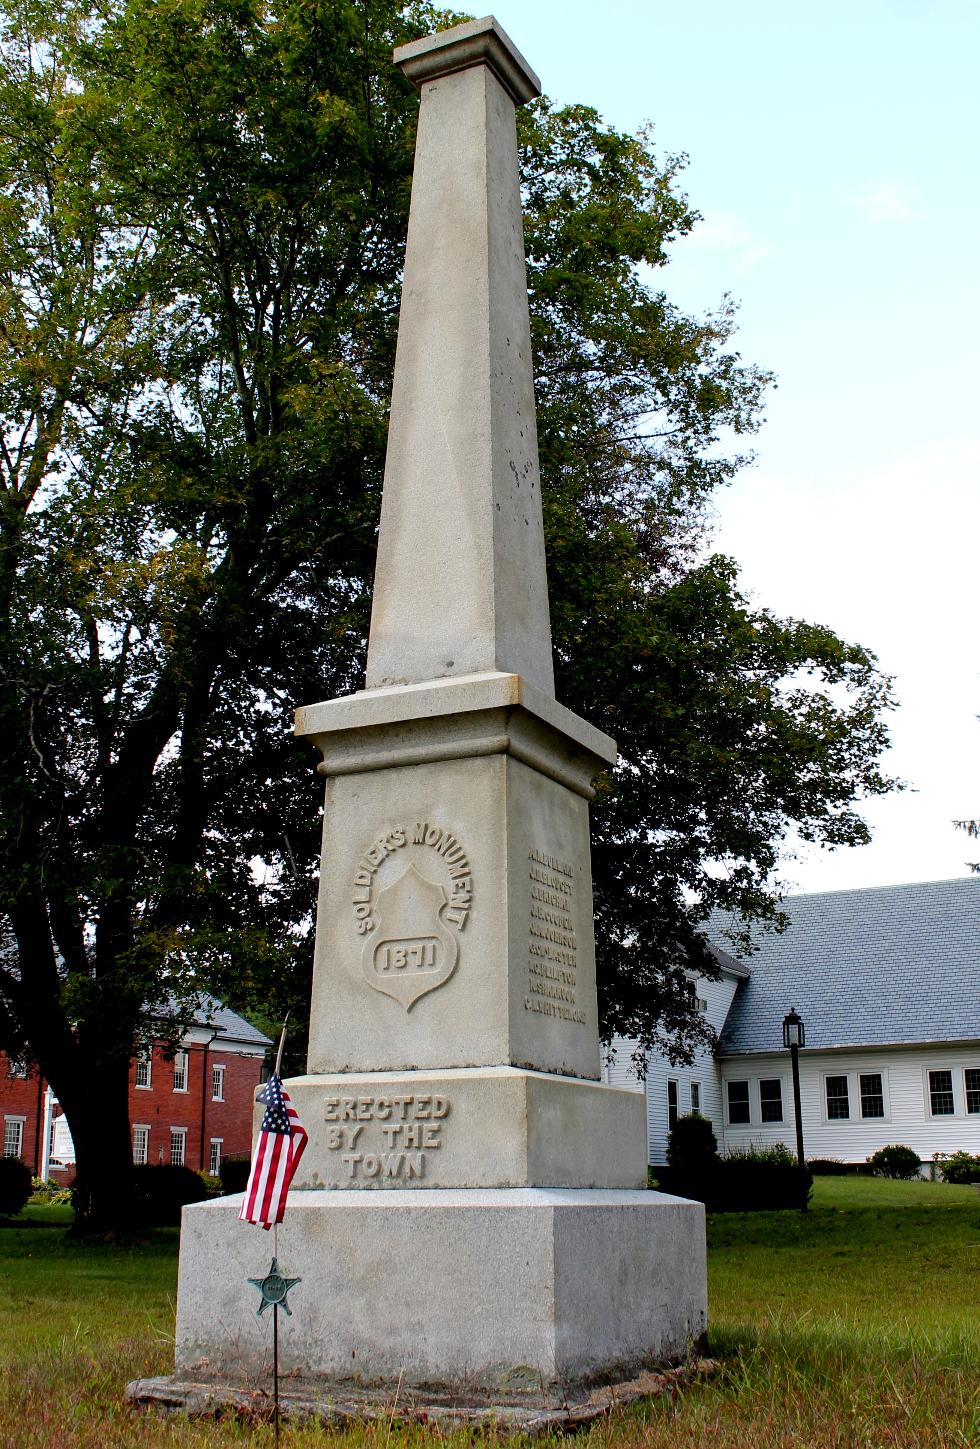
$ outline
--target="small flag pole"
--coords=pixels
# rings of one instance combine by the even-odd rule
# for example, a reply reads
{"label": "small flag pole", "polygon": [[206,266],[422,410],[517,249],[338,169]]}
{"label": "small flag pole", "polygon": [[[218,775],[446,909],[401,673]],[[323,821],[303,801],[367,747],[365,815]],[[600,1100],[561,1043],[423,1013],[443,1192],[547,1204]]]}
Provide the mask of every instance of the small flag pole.
{"label": "small flag pole", "polygon": [[281,1064],[284,1048],[287,1027],[290,1013],[287,1011],[284,1021],[279,1044],[278,1046],[274,1071],[274,1075],[279,1076],[281,1069]]}
{"label": "small flag pole", "polygon": [[[279,1361],[279,1343],[278,1328],[279,1306],[278,1301],[273,1303],[273,1367],[274,1439],[275,1449],[279,1449],[280,1441]],[[285,1043],[289,1012],[287,1012],[282,1029],[275,1062],[274,1075],[280,1077],[282,1057]],[[274,1259],[278,1260],[278,1223],[273,1225]]]}

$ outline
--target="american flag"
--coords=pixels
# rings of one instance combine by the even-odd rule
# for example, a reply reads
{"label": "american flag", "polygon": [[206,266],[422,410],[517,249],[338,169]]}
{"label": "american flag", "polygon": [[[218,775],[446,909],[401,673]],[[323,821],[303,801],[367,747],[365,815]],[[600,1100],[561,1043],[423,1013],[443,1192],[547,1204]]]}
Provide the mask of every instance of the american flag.
{"label": "american flag", "polygon": [[288,1190],[308,1141],[308,1133],[302,1125],[278,1075],[274,1073],[256,1099],[266,1106],[252,1162],[244,1199],[239,1216],[241,1220],[268,1229],[283,1220]]}

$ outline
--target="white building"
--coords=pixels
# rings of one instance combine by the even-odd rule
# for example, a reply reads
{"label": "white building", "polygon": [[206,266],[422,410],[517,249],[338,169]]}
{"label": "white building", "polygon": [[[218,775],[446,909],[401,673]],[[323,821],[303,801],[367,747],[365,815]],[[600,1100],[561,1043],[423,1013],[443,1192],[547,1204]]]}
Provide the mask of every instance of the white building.
{"label": "white building", "polygon": [[[783,935],[763,934],[748,967],[719,951],[721,979],[697,982],[695,989],[719,1041],[714,1055],[702,1051],[691,1066],[675,1067],[658,1057],[647,1062],[646,1087],[650,1163],[664,1162],[669,1122],[696,1109],[711,1120],[721,1149],[782,1142],[796,1151],[790,1053],[782,1047],[782,1018],[794,1006],[805,1022],[806,1046],[799,1054],[805,1155],[862,1163],[881,1146],[898,1143],[914,1148],[924,1162],[960,1149],[980,1155],[980,879],[976,878],[788,897],[782,906],[791,923]],[[605,1077],[613,1083],[645,1089],[630,1073],[632,1043],[620,1041]],[[724,921],[711,922],[711,937],[722,948]]]}

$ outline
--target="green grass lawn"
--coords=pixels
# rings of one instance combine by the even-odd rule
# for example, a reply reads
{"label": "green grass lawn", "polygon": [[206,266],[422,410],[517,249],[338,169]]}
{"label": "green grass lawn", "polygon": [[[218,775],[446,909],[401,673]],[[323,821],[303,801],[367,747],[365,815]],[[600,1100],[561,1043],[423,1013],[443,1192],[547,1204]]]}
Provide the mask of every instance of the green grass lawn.
{"label": "green grass lawn", "polygon": [[[716,1216],[709,1220],[709,1286],[712,1349],[722,1364],[716,1376],[670,1397],[648,1401],[602,1423],[575,1441],[588,1449],[704,1449],[971,1449],[980,1449],[980,1199],[975,1188],[818,1178],[810,1212]],[[121,1389],[130,1377],[165,1372],[171,1368],[177,1233],[161,1230],[146,1245],[128,1249],[72,1245],[63,1234],[68,1210],[31,1208],[11,1225],[0,1225],[0,1373],[0,1444],[11,1449],[111,1449],[272,1444],[268,1425],[147,1419],[124,1406]],[[283,1449],[328,1445],[333,1449],[417,1449],[443,1436],[464,1449],[473,1436],[385,1426],[337,1433],[319,1428],[283,1429]]]}

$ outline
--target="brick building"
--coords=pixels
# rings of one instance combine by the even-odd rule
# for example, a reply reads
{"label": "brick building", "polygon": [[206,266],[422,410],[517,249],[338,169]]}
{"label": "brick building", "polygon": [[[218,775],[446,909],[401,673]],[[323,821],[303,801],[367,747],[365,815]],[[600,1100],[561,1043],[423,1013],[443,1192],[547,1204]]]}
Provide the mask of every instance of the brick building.
{"label": "brick building", "polygon": [[[253,1092],[260,1081],[269,1039],[234,1012],[210,998],[202,1005],[172,1060],[166,1060],[159,1042],[133,1062],[130,1075],[129,1104],[135,1163],[181,1163],[199,1171],[215,1173],[223,1158],[251,1150]],[[3,1127],[3,1156],[21,1157],[37,1175],[42,1168],[44,1123],[46,1112],[46,1083],[34,1069],[0,1055],[0,1115]],[[64,1123],[59,1124],[60,1109],[55,1104],[49,1128],[49,1177],[68,1182],[73,1174],[73,1149]]]}

